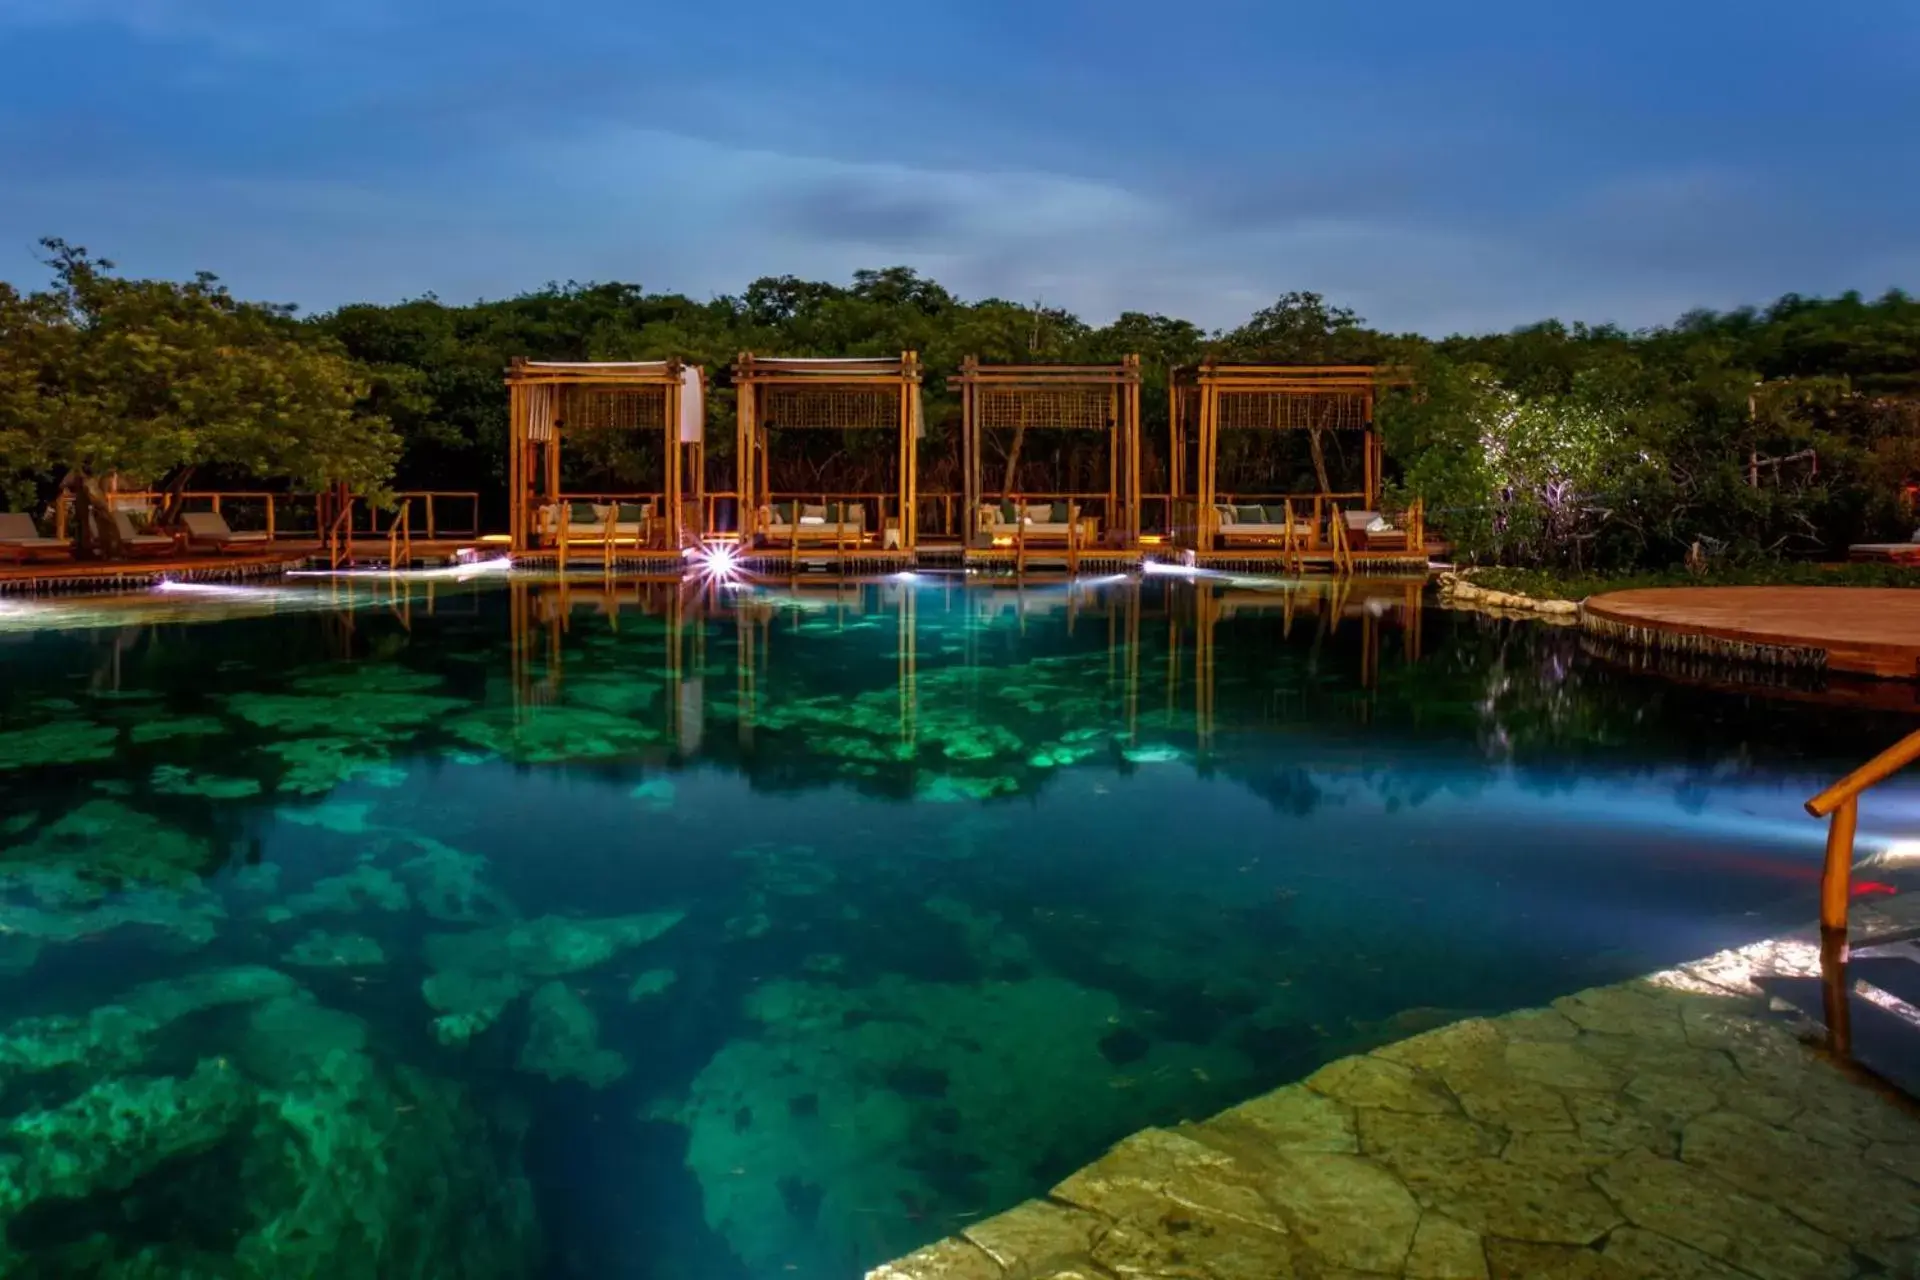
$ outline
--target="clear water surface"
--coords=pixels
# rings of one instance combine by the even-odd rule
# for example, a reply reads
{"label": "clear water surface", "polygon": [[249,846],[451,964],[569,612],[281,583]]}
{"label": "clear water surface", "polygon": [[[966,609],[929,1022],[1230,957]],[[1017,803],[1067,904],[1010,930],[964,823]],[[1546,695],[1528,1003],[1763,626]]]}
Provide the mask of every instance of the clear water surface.
{"label": "clear water surface", "polygon": [[[1798,802],[1912,723],[1899,709],[1857,710],[1633,674],[1585,653],[1573,631],[1423,608],[1418,586],[1102,581],[1014,588],[950,578],[739,588],[519,579],[167,591],[109,601],[0,605],[0,1272],[28,1276],[846,1277],[1031,1195],[1135,1128],[1203,1115],[1346,1054],[1459,1017],[1528,1005],[1802,923],[1813,911],[1820,836]],[[1920,793],[1896,786],[1865,815],[1870,842],[1920,830]]]}

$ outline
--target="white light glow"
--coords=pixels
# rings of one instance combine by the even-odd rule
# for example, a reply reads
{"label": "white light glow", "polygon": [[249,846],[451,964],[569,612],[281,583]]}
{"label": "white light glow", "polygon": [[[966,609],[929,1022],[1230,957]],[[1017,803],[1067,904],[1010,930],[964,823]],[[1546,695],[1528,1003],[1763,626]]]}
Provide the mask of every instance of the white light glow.
{"label": "white light glow", "polygon": [[513,567],[510,557],[501,556],[435,568],[398,570],[376,568],[332,570],[288,570],[285,576],[292,578],[376,578],[408,581],[421,580],[447,580],[464,581],[483,575],[509,572]]}
{"label": "white light glow", "polygon": [[153,588],[158,591],[176,593],[187,593],[236,597],[263,598],[273,594],[273,589],[192,582],[180,582],[162,578]]}
{"label": "white light glow", "polygon": [[1191,566],[1153,561],[1147,561],[1142,566],[1143,572],[1149,575],[1174,576],[1192,579],[1204,578],[1219,579],[1231,577],[1218,571]]}
{"label": "white light glow", "polygon": [[1888,869],[1920,866],[1920,839],[1891,839],[1879,850],[1860,860],[1855,866],[1864,869]]}
{"label": "white light glow", "polygon": [[703,575],[709,579],[723,582],[736,576],[740,570],[740,558],[734,546],[723,543],[714,543],[686,548],[685,556],[693,561]]}

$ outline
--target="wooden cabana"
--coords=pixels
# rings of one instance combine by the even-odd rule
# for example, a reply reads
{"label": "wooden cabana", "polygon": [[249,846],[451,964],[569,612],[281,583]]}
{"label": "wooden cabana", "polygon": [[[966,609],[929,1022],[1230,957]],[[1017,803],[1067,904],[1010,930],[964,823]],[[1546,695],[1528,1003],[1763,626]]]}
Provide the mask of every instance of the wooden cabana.
{"label": "wooden cabana", "polygon": [[[921,369],[916,352],[907,351],[897,358],[770,358],[743,351],[732,370],[737,399],[738,535],[744,552],[758,547],[785,551],[794,558],[910,558],[916,545],[917,451],[924,430]],[[821,431],[872,431],[892,435],[895,445],[895,483],[890,492],[827,492],[773,488],[775,441],[782,432]]]}
{"label": "wooden cabana", "polygon": [[[676,554],[688,534],[697,533],[704,485],[704,389],[700,370],[677,359],[637,362],[541,362],[515,358],[507,374],[510,421],[510,534],[515,553],[548,548],[589,552],[601,546],[609,558],[619,551],[652,549]],[[657,439],[662,458],[659,488],[632,492],[567,492],[561,479],[563,442],[594,432],[624,432],[633,440]]]}
{"label": "wooden cabana", "polygon": [[[1176,531],[1198,555],[1229,554],[1237,560],[1325,558],[1339,564],[1352,558],[1424,558],[1424,531],[1417,528],[1418,512],[1402,528],[1381,528],[1378,509],[1384,459],[1373,416],[1379,390],[1409,381],[1402,371],[1378,366],[1235,365],[1210,361],[1174,372],[1170,384],[1172,490],[1183,507]],[[1221,487],[1221,441],[1229,432],[1303,433],[1314,448],[1318,479],[1311,490],[1268,493],[1234,492]],[[1335,489],[1323,464],[1328,432],[1358,440],[1361,476],[1357,488]]]}
{"label": "wooden cabana", "polygon": [[[1139,548],[1141,450],[1140,359],[1130,354],[1116,365],[984,365],[970,355],[948,385],[961,394],[963,422],[964,546],[991,554],[1021,554],[1029,542],[1065,547],[1074,554],[1087,549],[1134,554]],[[1028,431],[1073,431],[1103,441],[1107,476],[1104,490],[1075,489],[1070,475],[1046,492],[1030,492],[1011,482]],[[1004,435],[1008,467],[997,480],[984,473],[983,449],[988,434]]]}

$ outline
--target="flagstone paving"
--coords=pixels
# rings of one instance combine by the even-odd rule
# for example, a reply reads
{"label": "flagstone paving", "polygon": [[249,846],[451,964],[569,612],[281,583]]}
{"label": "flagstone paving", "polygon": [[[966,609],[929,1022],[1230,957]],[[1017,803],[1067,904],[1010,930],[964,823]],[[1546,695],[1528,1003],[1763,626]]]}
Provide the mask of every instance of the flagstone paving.
{"label": "flagstone paving", "polygon": [[1826,1060],[1751,981],[1762,972],[1817,972],[1817,952],[1806,941],[1767,942],[1644,979],[1580,992],[1543,1009],[1465,1021],[1352,1058],[1202,1122],[1136,1133],[1049,1193],[868,1274],[868,1280],[1328,1280],[1819,1280],[1874,1276],[1920,1278],[1920,1111]]}

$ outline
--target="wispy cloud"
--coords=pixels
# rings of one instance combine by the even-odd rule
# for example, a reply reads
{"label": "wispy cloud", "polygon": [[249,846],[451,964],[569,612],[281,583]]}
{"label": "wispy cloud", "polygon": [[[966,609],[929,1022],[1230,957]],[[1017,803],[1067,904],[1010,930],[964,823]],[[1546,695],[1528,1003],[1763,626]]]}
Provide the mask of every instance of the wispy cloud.
{"label": "wispy cloud", "polygon": [[[15,72],[0,88],[0,176],[27,175],[0,196],[0,277],[34,277],[33,238],[56,232],[155,274],[215,269],[244,292],[324,307],[359,298],[496,296],[557,278],[622,278],[699,295],[735,291],[760,273],[842,278],[858,267],[909,263],[968,295],[1041,296],[1098,320],[1135,307],[1229,325],[1288,288],[1315,288],[1384,325],[1433,331],[1507,326],[1548,315],[1648,324],[1693,306],[1920,281],[1920,156],[1908,127],[1920,90],[1887,72],[1889,47],[1912,50],[1916,19],[1887,0],[1862,0],[1842,24],[1742,26],[1734,69],[1709,55],[1728,40],[1723,22],[1648,0],[1623,0],[1617,11],[1546,11],[1511,0],[1443,19],[1408,0],[1356,14],[1232,5],[1217,29],[1165,24],[1148,0],[1115,0],[1095,27],[1060,9],[984,0],[958,14],[887,9],[873,0],[827,0],[797,9],[748,0],[725,21],[659,25],[603,0],[538,14],[504,0],[347,0],[292,6],[245,0],[0,0]],[[1663,14],[1663,43],[1648,50],[1644,21]]]}

